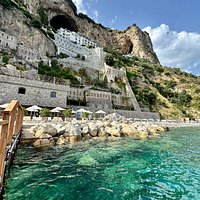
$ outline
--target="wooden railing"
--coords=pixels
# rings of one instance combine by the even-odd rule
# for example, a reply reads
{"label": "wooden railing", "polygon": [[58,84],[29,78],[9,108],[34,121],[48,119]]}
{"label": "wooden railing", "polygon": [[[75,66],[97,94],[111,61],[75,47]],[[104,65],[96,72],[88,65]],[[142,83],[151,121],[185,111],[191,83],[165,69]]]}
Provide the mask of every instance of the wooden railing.
{"label": "wooden railing", "polygon": [[6,165],[7,154],[10,150],[11,154],[13,150],[13,144],[15,140],[14,140],[19,134],[22,127],[23,119],[23,109],[19,102],[17,100],[13,100],[8,106],[2,113],[2,119],[0,133],[0,194],[2,191],[5,173],[5,169]]}

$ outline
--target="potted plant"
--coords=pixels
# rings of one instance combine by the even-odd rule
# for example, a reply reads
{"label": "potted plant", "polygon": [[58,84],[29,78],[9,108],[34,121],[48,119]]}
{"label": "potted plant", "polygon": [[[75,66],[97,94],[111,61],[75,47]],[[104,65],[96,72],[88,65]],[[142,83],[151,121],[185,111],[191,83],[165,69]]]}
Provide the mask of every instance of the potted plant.
{"label": "potted plant", "polygon": [[47,121],[49,116],[50,116],[51,113],[49,109],[45,108],[43,108],[40,112],[40,116],[42,120]]}
{"label": "potted plant", "polygon": [[84,120],[88,119],[89,113],[87,112],[83,112],[82,115],[82,119],[86,119]]}
{"label": "potted plant", "polygon": [[62,112],[65,117],[65,122],[67,118],[71,118],[72,116],[72,109],[69,109],[65,110]]}

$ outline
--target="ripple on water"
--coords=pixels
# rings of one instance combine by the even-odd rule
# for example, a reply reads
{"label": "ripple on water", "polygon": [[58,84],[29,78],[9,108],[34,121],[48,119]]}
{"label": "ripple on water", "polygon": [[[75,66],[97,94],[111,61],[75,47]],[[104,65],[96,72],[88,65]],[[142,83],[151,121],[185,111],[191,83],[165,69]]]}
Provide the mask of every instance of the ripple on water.
{"label": "ripple on water", "polygon": [[143,141],[135,140],[128,138],[114,141],[97,143],[93,144],[88,143],[75,146],[71,148],[61,148],[57,147],[42,149],[35,149],[25,146],[20,147],[11,171],[11,175],[6,184],[6,190],[5,199],[10,200],[33,200],[37,199],[48,200],[70,199],[71,200],[85,199],[118,200],[122,199],[129,200],[139,199],[144,200],[153,199],[200,199],[200,147],[199,143],[200,139],[200,128],[181,128],[173,130],[159,138]]}

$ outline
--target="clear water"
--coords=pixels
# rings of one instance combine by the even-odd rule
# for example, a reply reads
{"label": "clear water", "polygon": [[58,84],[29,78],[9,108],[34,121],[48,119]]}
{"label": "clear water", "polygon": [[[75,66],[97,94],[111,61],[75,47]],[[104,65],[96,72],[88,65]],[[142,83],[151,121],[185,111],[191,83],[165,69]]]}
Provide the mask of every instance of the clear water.
{"label": "clear water", "polygon": [[182,128],[180,129],[175,129],[165,134],[159,138],[142,141],[130,139],[131,138],[122,139],[110,142],[105,142],[90,144],[85,143],[71,148],[63,148],[57,147],[37,150],[33,148],[23,146],[19,149],[9,178],[6,183],[6,188],[5,199],[10,200],[82,200],[134,200],[167,199],[200,200],[200,128]]}

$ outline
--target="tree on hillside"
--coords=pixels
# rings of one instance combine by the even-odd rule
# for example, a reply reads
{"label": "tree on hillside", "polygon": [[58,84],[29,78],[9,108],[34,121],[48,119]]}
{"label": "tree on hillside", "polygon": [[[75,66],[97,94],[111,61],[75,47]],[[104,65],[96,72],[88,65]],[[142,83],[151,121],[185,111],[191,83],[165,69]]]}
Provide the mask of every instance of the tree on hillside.
{"label": "tree on hillside", "polygon": [[40,7],[37,12],[40,17],[40,20],[42,24],[47,26],[48,24],[48,16],[45,11],[43,7]]}

